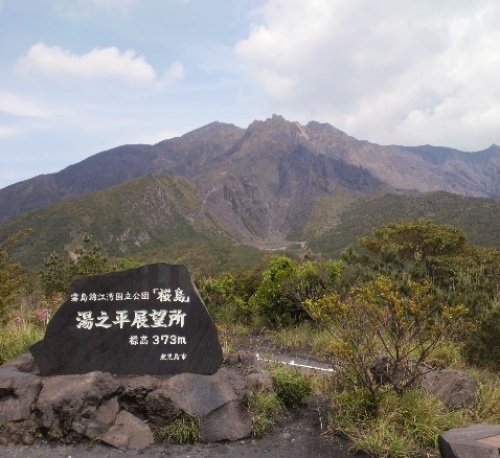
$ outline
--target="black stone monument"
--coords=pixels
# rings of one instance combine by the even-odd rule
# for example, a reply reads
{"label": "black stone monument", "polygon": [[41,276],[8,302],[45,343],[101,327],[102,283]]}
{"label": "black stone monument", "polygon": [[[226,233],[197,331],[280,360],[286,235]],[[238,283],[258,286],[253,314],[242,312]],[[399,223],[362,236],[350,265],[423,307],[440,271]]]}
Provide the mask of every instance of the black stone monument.
{"label": "black stone monument", "polygon": [[86,373],[93,371],[101,371],[116,374],[148,374],[155,375],[184,373],[213,374],[219,369],[223,359],[216,328],[185,266],[160,263],[129,270],[84,278],[75,281],[71,288],[70,298],[62,305],[48,325],[44,339],[31,347],[30,350],[43,376]]}

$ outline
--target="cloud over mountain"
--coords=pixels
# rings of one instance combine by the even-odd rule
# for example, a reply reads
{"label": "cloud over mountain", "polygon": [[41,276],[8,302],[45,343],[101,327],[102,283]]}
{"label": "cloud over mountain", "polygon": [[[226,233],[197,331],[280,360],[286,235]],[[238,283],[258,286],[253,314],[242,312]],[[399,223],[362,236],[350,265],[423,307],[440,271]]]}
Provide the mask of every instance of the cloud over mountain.
{"label": "cloud over mountain", "polygon": [[136,56],[134,51],[128,50],[121,52],[117,47],[97,48],[85,53],[78,55],[57,46],[48,46],[41,42],[32,46],[23,57],[17,63],[16,70],[23,75],[28,76],[45,77],[62,81],[70,80],[74,82],[80,80],[114,80],[121,81],[131,84],[142,84],[154,82],[157,77],[156,70],[141,56]]}
{"label": "cloud over mountain", "polygon": [[334,0],[320,0],[305,3],[300,0],[268,0],[246,38],[236,45],[236,53],[246,61],[258,84],[280,107],[283,113],[299,113],[305,119],[324,119],[353,134],[379,142],[413,144],[423,143],[444,144],[473,150],[483,144],[486,138],[495,143],[499,118],[500,82],[495,76],[500,72],[500,53],[496,44],[500,42],[500,32],[497,25],[500,12],[500,5],[496,2],[481,0],[474,2],[393,1],[377,2]]}

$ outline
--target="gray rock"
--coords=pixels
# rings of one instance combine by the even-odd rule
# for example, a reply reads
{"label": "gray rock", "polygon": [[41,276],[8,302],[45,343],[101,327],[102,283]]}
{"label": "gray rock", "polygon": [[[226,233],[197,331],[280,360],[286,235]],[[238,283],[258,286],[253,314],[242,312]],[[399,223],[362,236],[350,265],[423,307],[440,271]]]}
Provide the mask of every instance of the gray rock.
{"label": "gray rock", "polygon": [[[102,398],[107,398],[120,391],[121,386],[110,374],[99,372],[93,372],[82,375],[69,375],[45,378],[36,406],[37,414],[42,427],[50,429],[60,428],[63,434],[73,429],[74,421],[80,413],[89,419],[97,408]],[[82,427],[76,422],[76,432],[81,434]]]}
{"label": "gray rock", "polygon": [[124,450],[132,449],[137,450],[141,450],[153,444],[154,442],[154,437],[149,427],[142,421],[130,413],[122,410],[117,416],[114,423],[105,435],[101,436],[101,441],[114,447]]}
{"label": "gray rock", "polygon": [[467,372],[450,369],[443,369],[428,372],[422,375],[420,382],[421,388],[437,396],[450,410],[473,407],[476,403],[479,392],[478,386],[476,380]]}
{"label": "gray rock", "polygon": [[99,408],[95,411],[95,415],[88,420],[83,434],[90,439],[93,440],[97,439],[108,431],[110,427],[115,421],[120,409],[117,397],[113,397],[99,406]]}
{"label": "gray rock", "polygon": [[157,427],[164,426],[169,420],[173,420],[180,414],[180,409],[174,405],[171,392],[163,387],[148,394],[145,403],[148,420]]}
{"label": "gray rock", "polygon": [[442,434],[439,438],[439,450],[443,458],[498,458],[499,454],[499,450],[498,446],[487,445],[477,441],[493,436],[500,435],[500,425],[477,424],[464,428],[451,429]]}
{"label": "gray rock", "polygon": [[[122,449],[142,449],[153,443],[153,435],[148,425],[160,428],[177,418],[182,411],[199,419],[204,441],[237,440],[250,435],[252,423],[247,406],[247,398],[250,388],[272,388],[272,378],[267,374],[253,374],[248,377],[235,367],[227,366],[212,375],[205,375],[188,373],[171,376],[113,376],[109,373],[93,372],[85,374],[42,377],[36,373],[32,357],[24,357],[0,367],[0,424],[5,424],[0,440],[12,443],[31,443],[40,429],[46,430],[52,440],[79,441],[84,437],[94,440],[99,440]],[[21,368],[34,372],[20,372]]]}
{"label": "gray rock", "polygon": [[147,412],[146,399],[149,393],[160,387],[161,383],[159,378],[151,376],[135,376],[131,377],[119,377],[117,380],[124,386],[120,396],[120,404],[122,408],[136,415],[141,415]]}
{"label": "gray rock", "polygon": [[0,424],[16,421],[23,421],[28,419],[31,415],[32,411],[32,407],[41,389],[42,385],[40,378],[36,375],[28,372],[19,372],[18,368],[24,364],[29,364],[29,358],[25,355],[11,363],[4,365],[0,373]]}
{"label": "gray rock", "polygon": [[39,370],[37,366],[31,353],[25,353],[17,358],[4,364],[1,369],[8,370],[13,370],[17,372],[28,373],[33,373],[40,376]]}
{"label": "gray rock", "polygon": [[244,377],[234,372],[230,371],[219,370],[218,372],[212,375],[182,374],[171,377],[162,384],[162,388],[171,393],[171,398],[175,406],[188,414],[196,417],[200,417],[208,414],[229,402],[240,400],[245,396],[247,389],[247,383]]}
{"label": "gray rock", "polygon": [[241,402],[233,401],[225,404],[218,409],[213,411],[201,418],[200,427],[200,431],[203,441],[208,442],[218,442],[224,440],[235,441],[250,436],[252,425],[252,419],[248,409],[242,406]]}
{"label": "gray rock", "polygon": [[200,427],[203,441],[214,442],[224,440],[238,440],[250,435],[252,424],[251,418],[246,405],[246,399],[249,388],[246,377],[235,370],[219,370],[216,374],[209,376],[190,374],[183,374],[172,377],[164,382],[161,389],[164,396],[169,398],[174,406],[188,414],[200,418]]}

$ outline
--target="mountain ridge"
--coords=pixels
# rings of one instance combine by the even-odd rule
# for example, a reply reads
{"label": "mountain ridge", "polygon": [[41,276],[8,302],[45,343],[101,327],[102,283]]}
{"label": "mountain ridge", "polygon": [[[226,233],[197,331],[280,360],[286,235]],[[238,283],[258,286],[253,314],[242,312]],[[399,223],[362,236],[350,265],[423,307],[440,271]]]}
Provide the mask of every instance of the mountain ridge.
{"label": "mountain ridge", "polygon": [[181,176],[194,186],[205,209],[219,221],[230,238],[237,242],[258,246],[267,243],[277,243],[301,232],[310,219],[316,202],[320,199],[333,198],[337,195],[347,195],[351,198],[380,196],[389,193],[409,194],[442,191],[468,196],[500,199],[500,148],[495,145],[478,153],[467,153],[449,148],[427,146],[409,147],[394,145],[384,146],[357,139],[326,123],[311,121],[304,125],[274,115],[263,121],[256,120],[245,129],[226,123],[214,122],[175,138],[162,141],[152,145],[123,145],[94,155],[53,174],[36,177],[0,190],[0,225],[33,210],[107,189],[147,175]]}

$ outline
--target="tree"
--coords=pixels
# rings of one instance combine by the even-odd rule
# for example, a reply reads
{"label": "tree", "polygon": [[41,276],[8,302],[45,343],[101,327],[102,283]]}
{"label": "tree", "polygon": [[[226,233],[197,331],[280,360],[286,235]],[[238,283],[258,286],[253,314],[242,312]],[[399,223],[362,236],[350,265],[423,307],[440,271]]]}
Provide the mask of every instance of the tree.
{"label": "tree", "polygon": [[342,262],[328,261],[308,261],[300,263],[286,256],[278,256],[270,259],[267,269],[262,273],[262,280],[254,295],[249,302],[271,326],[276,327],[293,325],[310,318],[307,310],[304,306],[304,300],[318,298],[335,288],[335,284],[342,273],[343,267]]}
{"label": "tree", "polygon": [[389,224],[374,230],[372,236],[362,238],[359,242],[364,251],[358,253],[354,248],[346,251],[342,258],[346,266],[344,278],[347,289],[356,284],[361,284],[382,274],[390,277],[403,287],[408,278],[418,282],[427,281],[432,285],[436,294],[442,297],[449,304],[464,304],[473,316],[479,319],[488,311],[500,292],[500,251],[495,249],[469,245],[465,234],[462,230],[446,225],[442,225],[420,220],[410,222]]}
{"label": "tree", "polygon": [[107,257],[103,255],[101,247],[95,245],[90,249],[85,248],[85,245],[89,245],[92,240],[90,236],[85,236],[84,241],[84,247],[79,248],[66,256],[62,256],[55,252],[51,253],[45,263],[47,270],[40,273],[43,290],[46,297],[49,297],[57,293],[67,294],[73,281],[79,278],[92,275],[96,275],[114,270],[113,266]]}
{"label": "tree", "polygon": [[434,349],[438,347],[448,338],[463,327],[467,310],[463,307],[450,307],[438,301],[426,283],[417,283],[409,280],[406,288],[402,291],[389,277],[379,276],[377,279],[360,287],[353,288],[344,300],[337,294],[331,294],[321,299],[306,301],[306,306],[316,322],[330,333],[332,340],[332,348],[338,358],[335,365],[346,378],[353,377],[354,383],[368,391],[376,404],[382,387],[387,387],[400,394],[413,385],[422,372],[423,364]]}
{"label": "tree", "polygon": [[196,277],[196,283],[200,294],[211,314],[218,322],[249,324],[255,321],[255,314],[248,303],[249,298],[253,295],[260,282],[260,275],[257,270],[251,271],[245,270],[238,272],[228,272],[216,277],[204,275]]}
{"label": "tree", "polygon": [[440,258],[455,256],[463,253],[467,243],[467,237],[463,231],[452,226],[437,224],[423,220],[415,220],[407,223],[394,223],[386,225],[378,229],[374,229],[372,237],[363,237],[359,242],[362,247],[371,253],[378,256],[385,265],[392,263],[408,270],[413,269],[413,274],[417,273],[415,268],[420,268],[422,273],[432,280],[436,266]]}
{"label": "tree", "polygon": [[23,230],[7,238],[5,242],[0,245],[0,324],[5,323],[8,318],[11,305],[13,301],[20,293],[26,280],[26,276],[20,264],[12,261],[12,252],[19,238],[27,234],[28,230]]}

